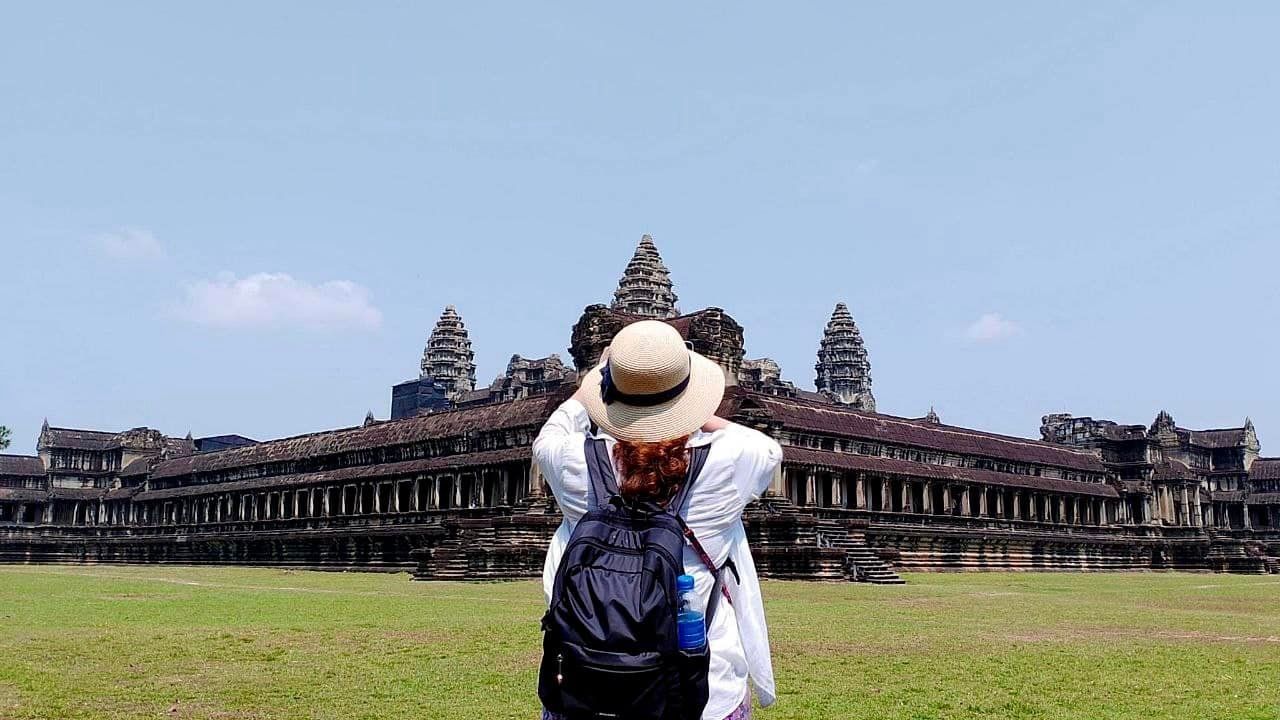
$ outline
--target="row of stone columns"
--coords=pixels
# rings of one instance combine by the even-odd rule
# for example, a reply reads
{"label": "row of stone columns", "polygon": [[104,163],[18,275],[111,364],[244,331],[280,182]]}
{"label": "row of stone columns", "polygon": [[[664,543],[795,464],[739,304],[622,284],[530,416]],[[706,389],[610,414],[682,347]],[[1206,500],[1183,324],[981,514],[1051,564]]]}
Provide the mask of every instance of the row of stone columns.
{"label": "row of stone columns", "polygon": [[497,506],[517,503],[529,495],[541,495],[541,485],[528,466],[511,464],[472,471],[352,483],[333,483],[303,487],[220,493],[166,501],[158,500],[132,505],[127,522],[143,524],[204,524],[362,515],[374,515]]}
{"label": "row of stone columns", "polygon": [[[791,500],[801,505],[922,514],[935,514],[1036,521],[1076,525],[1102,525],[1120,522],[1120,503],[1106,498],[1055,493],[1026,489],[939,480],[923,480],[871,475],[864,473],[830,473],[828,482],[816,468],[803,470],[787,489]],[[803,491],[795,484],[803,482]]]}

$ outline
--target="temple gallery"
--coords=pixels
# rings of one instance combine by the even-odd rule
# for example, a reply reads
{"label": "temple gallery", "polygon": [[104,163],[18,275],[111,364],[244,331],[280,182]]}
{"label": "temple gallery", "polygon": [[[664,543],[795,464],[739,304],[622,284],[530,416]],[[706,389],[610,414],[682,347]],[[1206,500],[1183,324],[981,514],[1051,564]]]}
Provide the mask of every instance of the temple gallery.
{"label": "temple gallery", "polygon": [[172,437],[145,427],[120,431],[43,425],[34,455],[0,455],[0,562],[193,563],[412,571],[418,579],[516,578],[541,575],[546,542],[560,521],[557,509],[530,457],[530,445],[543,421],[575,388],[578,374],[593,365],[618,329],[639,319],[658,319],[674,325],[694,349],[721,365],[729,385],[719,414],[768,433],[784,446],[784,461],[767,494],[743,515],[762,576],[898,583],[897,570],[1026,569],[1063,570],[1178,569],[1257,573],[1280,570],[1280,458],[1263,458],[1254,426],[1189,430],[1161,411],[1148,426],[1055,413],[1044,416],[1038,440],[948,425],[933,411],[919,418],[877,413],[868,350],[849,308],[836,303],[816,349],[813,392],[795,387],[771,358],[746,359],[743,328],[721,307],[682,313],[670,275],[650,237],[644,236],[624,271],[611,303],[588,305],[570,332],[569,359],[512,357],[503,375],[478,388],[471,339],[459,311],[446,307],[427,340],[417,378],[393,386],[389,420],[368,416],[357,426],[262,442],[237,435]]}

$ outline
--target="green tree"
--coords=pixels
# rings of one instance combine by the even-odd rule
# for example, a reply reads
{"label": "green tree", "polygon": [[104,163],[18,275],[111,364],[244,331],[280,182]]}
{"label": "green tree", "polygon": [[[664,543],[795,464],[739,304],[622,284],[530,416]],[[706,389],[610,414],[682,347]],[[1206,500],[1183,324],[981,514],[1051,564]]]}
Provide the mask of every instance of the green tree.
{"label": "green tree", "polygon": [[5,426],[0,426],[0,450],[4,450],[8,448],[10,444],[10,437],[11,433],[10,429]]}

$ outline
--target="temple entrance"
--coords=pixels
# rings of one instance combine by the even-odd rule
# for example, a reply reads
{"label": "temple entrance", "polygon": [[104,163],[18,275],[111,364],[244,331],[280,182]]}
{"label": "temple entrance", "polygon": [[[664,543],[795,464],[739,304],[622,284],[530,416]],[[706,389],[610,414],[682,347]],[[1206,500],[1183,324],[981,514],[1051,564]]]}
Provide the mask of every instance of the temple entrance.
{"label": "temple entrance", "polygon": [[832,481],[830,475],[824,474],[816,476],[815,485],[815,496],[814,500],[815,504],[821,507],[831,507],[833,504]]}
{"label": "temple entrance", "polygon": [[493,472],[487,472],[482,475],[483,480],[481,498],[481,504],[486,507],[494,507],[502,504],[503,496],[500,474]]}
{"label": "temple entrance", "polygon": [[787,493],[793,504],[800,506],[805,505],[807,500],[807,479],[803,473],[797,472],[787,472]]}
{"label": "temple entrance", "polygon": [[923,483],[913,483],[909,483],[909,487],[911,498],[911,511],[917,513],[923,512],[926,505],[925,500],[925,489]]}
{"label": "temple entrance", "polygon": [[438,508],[442,510],[450,509],[454,507],[454,478],[450,476],[438,479],[439,487],[438,493],[439,503]]}
{"label": "temple entrance", "polygon": [[461,498],[461,502],[460,507],[465,508],[475,507],[476,488],[477,482],[474,475],[465,475],[460,478]]}

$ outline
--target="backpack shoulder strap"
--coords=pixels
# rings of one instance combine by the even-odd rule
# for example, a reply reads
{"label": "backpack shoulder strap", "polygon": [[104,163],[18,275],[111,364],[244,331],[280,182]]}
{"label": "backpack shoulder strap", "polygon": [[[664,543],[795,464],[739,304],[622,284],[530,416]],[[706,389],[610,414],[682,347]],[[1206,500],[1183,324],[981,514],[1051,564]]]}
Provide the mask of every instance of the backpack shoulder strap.
{"label": "backpack shoulder strap", "polygon": [[590,483],[588,503],[588,507],[604,507],[608,505],[612,497],[616,496],[619,492],[611,461],[605,440],[587,436],[584,445],[584,451]]}
{"label": "backpack shoulder strap", "polygon": [[679,489],[667,506],[667,510],[679,518],[687,501],[693,485],[705,465],[710,449],[709,444],[692,448],[685,482]]}

